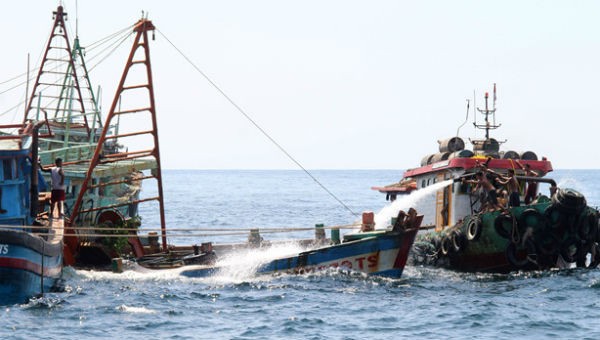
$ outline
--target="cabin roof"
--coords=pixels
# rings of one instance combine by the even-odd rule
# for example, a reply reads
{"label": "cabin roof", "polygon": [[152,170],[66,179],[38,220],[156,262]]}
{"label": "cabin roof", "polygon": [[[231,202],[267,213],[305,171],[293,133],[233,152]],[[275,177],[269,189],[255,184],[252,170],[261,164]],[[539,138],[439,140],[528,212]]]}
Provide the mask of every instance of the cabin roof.
{"label": "cabin roof", "polygon": [[[468,170],[478,168],[480,164],[485,163],[486,159],[481,157],[472,157],[468,158],[456,158],[442,161],[430,164],[417,168],[406,170],[403,176],[405,178],[425,175],[437,172],[444,169],[461,169]],[[532,170],[540,172],[543,175],[553,170],[551,162],[545,159],[540,160],[518,160],[522,165],[529,164]],[[489,162],[488,167],[492,169],[520,169],[520,167],[514,159],[491,159]]]}

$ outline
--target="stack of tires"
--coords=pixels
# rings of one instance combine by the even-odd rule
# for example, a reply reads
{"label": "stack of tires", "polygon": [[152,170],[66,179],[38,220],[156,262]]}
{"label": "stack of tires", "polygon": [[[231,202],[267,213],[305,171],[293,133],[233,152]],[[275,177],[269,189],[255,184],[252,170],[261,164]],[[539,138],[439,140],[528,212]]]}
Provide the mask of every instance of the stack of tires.
{"label": "stack of tires", "polygon": [[507,215],[499,215],[495,221],[495,229],[499,235],[508,239],[509,243],[506,249],[506,255],[508,262],[516,268],[522,268],[529,264],[534,264],[540,269],[546,269],[556,266],[559,256],[567,263],[575,263],[579,267],[596,268],[600,262],[600,241],[598,217],[598,211],[589,207],[583,195],[573,189],[559,189],[545,210],[540,211],[532,207],[521,212],[519,216]]}

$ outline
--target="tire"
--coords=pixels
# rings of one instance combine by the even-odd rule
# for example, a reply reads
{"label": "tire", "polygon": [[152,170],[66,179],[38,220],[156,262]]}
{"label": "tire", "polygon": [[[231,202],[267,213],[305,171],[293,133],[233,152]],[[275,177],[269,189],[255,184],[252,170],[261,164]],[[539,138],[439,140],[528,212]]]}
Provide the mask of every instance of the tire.
{"label": "tire", "polygon": [[569,188],[559,189],[558,190],[554,197],[553,195],[552,201],[557,207],[559,211],[570,214],[577,214],[581,213],[587,204],[585,197],[577,191]]}
{"label": "tire", "polygon": [[464,235],[461,231],[457,230],[456,230],[451,233],[452,246],[452,250],[457,253],[465,249],[466,244]]}
{"label": "tire", "polygon": [[598,219],[595,213],[589,212],[585,212],[587,213],[582,214],[579,222],[577,226],[577,234],[581,240],[592,241],[596,241],[598,230]]}
{"label": "tire", "polygon": [[440,249],[442,254],[444,255],[448,255],[450,251],[450,249],[452,245],[452,240],[450,239],[450,235],[447,235],[442,238]]}
{"label": "tire", "polygon": [[475,217],[470,219],[468,224],[467,225],[467,230],[466,234],[469,241],[476,241],[480,238],[482,231],[483,225],[482,221],[479,217]]}
{"label": "tire", "polygon": [[[517,268],[521,268],[525,266],[531,262],[529,256],[532,255],[536,256],[536,248],[534,244],[530,239],[525,242],[525,248],[520,248],[514,243],[510,242],[506,249],[506,255],[508,262],[512,265]],[[520,256],[522,251],[526,251],[526,256],[523,258]]]}
{"label": "tire", "polygon": [[[528,227],[533,227],[534,233],[539,230],[546,230],[548,225],[547,219],[545,215],[537,211],[536,209],[531,208],[522,212],[519,218],[518,223],[520,227],[524,230]],[[531,223],[533,219],[534,223]]]}
{"label": "tire", "polygon": [[570,237],[562,243],[560,249],[560,253],[563,259],[568,263],[572,263],[577,261],[578,254],[582,246],[581,242],[574,237]]}
{"label": "tire", "polygon": [[[504,237],[502,238],[510,239],[512,230],[513,220],[512,216],[508,215],[498,215],[494,221],[494,225],[495,229],[499,236]],[[510,227],[505,227],[508,225]]]}
{"label": "tire", "polygon": [[554,235],[552,228],[547,228],[544,230],[539,230],[534,234],[534,238],[537,251],[540,254],[548,256],[552,256],[558,254],[560,250],[560,242],[556,235]]}

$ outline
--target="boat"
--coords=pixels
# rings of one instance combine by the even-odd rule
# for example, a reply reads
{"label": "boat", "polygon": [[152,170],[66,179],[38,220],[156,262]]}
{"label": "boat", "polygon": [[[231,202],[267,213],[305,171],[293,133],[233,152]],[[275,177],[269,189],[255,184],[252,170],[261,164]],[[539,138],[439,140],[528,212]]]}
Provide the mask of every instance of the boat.
{"label": "boat", "polygon": [[[150,46],[148,34],[156,29],[148,18],[142,18],[132,27],[135,35],[130,53],[112,104],[108,112],[86,175],[82,181],[70,217],[66,231],[67,247],[80,265],[91,266],[112,265],[115,271],[122,271],[122,257],[128,257],[139,265],[149,269],[183,268],[182,275],[192,277],[209,275],[222,268],[219,258],[249,249],[273,247],[277,242],[264,241],[257,230],[251,230],[247,243],[220,245],[207,242],[200,245],[176,246],[168,243],[164,204],[162,197],[162,180],[158,134],[150,58]],[[402,213],[395,225],[379,230],[373,230],[372,213],[363,214],[362,230],[347,234],[340,240],[339,229],[331,229],[334,237],[326,240],[323,227],[319,228],[316,239],[293,240],[295,244],[302,246],[303,252],[273,259],[258,269],[259,273],[282,272],[303,272],[335,266],[374,275],[400,277],[422,218],[413,209],[407,214]],[[116,216],[117,222],[107,216],[108,224],[88,225],[78,217],[82,214],[81,207],[86,200],[85,194],[89,189],[101,186],[105,188],[120,184],[122,181],[107,181],[95,182],[93,174],[100,166],[124,159],[139,161],[146,161],[157,166],[149,173],[143,172],[134,181],[152,180],[157,186],[157,196],[134,201],[138,203],[157,203],[160,216],[160,237],[156,231],[143,236],[139,234],[139,225],[127,224],[128,220]],[[111,138],[127,139],[146,135],[148,143],[139,150],[130,149],[126,152],[119,152],[107,155],[103,153],[103,145]],[[132,126],[130,130],[122,130],[116,135],[109,135],[109,128],[122,114],[139,117],[137,121],[149,121],[148,127]],[[129,95],[136,95],[144,100],[130,101],[140,105],[133,107],[122,107],[117,104]],[[106,212],[116,204],[104,205],[100,202],[92,209]],[[135,64],[137,73],[143,75],[135,78],[139,83],[132,84],[127,80],[133,73]],[[119,239],[123,243],[121,250],[114,246]],[[114,240],[111,246],[107,245],[107,240]],[[132,94],[132,89],[138,90],[136,94]]]}
{"label": "boat", "polygon": [[[314,242],[306,245],[306,249],[300,253],[268,260],[261,264],[256,270],[256,274],[270,274],[281,273],[304,274],[333,268],[382,277],[400,278],[407,262],[409,252],[419,229],[423,216],[418,216],[415,210],[411,209],[407,214],[401,211],[392,227],[381,230],[362,230],[358,232],[345,235],[342,242],[316,238]],[[217,274],[222,270],[228,270],[223,266],[212,265],[185,267],[180,274],[187,277],[204,277]]]}
{"label": "boat", "polygon": [[[490,131],[501,127],[496,122],[496,86],[494,83],[493,106],[489,106],[489,94],[485,93],[485,108],[477,111],[485,117],[482,122],[473,121],[475,129],[485,130],[485,137],[470,139],[472,150],[465,149],[465,142],[457,135],[439,142],[439,152],[425,156],[422,160],[420,167],[406,170],[398,183],[372,188],[386,194],[392,205],[401,206],[402,197],[432,190],[431,194],[423,196],[415,206],[424,216],[422,231],[417,235],[411,258],[417,264],[439,266],[461,271],[503,273],[518,270],[542,270],[575,266],[593,268],[600,263],[600,237],[598,225],[599,212],[595,208],[588,206],[585,197],[575,190],[568,188],[558,188],[556,182],[547,176],[553,170],[551,162],[545,157],[540,158],[532,151],[501,150],[500,145],[507,141],[500,141],[490,136]],[[518,204],[490,207],[483,195],[486,190],[477,187],[475,178],[480,171],[493,185],[501,205],[508,193],[498,182],[503,183],[513,172],[518,185]]]}
{"label": "boat", "polygon": [[[98,102],[98,91],[94,92],[84,57],[86,53],[81,45],[77,33],[73,42],[69,38],[69,33],[65,23],[68,15],[61,5],[53,13],[53,22],[50,33],[31,92],[26,101],[26,107],[23,118],[23,126],[29,122],[43,122],[39,128],[39,158],[43,167],[51,167],[59,157],[62,161],[65,175],[66,197],[64,204],[67,226],[73,223],[90,227],[109,224],[118,225],[139,226],[141,220],[138,213],[138,205],[140,201],[141,181],[143,171],[154,171],[158,165],[153,159],[128,157],[127,146],[119,141],[123,134],[119,133],[120,120],[113,120],[107,127],[103,121]],[[88,262],[110,262],[110,257],[99,259],[97,255],[102,253],[93,242],[89,243],[85,237],[79,238],[79,234],[91,234],[87,231],[68,229],[66,234],[65,261],[69,265]],[[92,167],[93,171],[89,175],[90,184],[82,190],[94,154],[97,150],[103,159]],[[100,140],[100,134],[105,130],[104,138]],[[88,57],[93,58],[98,56],[87,53]],[[75,204],[80,195],[81,201]],[[110,41],[103,39],[104,44]]]}
{"label": "boat", "polygon": [[[60,288],[63,264],[63,220],[57,214],[51,219],[43,218],[45,206],[45,199],[39,200],[38,181],[41,177],[36,161],[31,163],[31,159],[36,159],[37,147],[37,135],[39,124],[27,124],[24,129],[20,124],[0,126],[0,156],[2,166],[0,186],[0,304],[4,305],[27,302],[29,299]],[[17,134],[5,131],[20,129]]]}

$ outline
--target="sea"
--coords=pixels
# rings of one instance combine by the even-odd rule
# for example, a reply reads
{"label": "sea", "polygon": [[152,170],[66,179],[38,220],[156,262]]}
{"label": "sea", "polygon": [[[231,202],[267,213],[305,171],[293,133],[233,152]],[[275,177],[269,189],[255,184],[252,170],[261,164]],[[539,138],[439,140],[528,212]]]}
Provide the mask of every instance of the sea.
{"label": "sea", "polygon": [[[573,269],[502,274],[461,273],[448,270],[408,265],[401,279],[376,278],[334,269],[302,275],[258,275],[252,271],[254,255],[250,253],[240,258],[237,269],[207,278],[184,278],[175,270],[149,271],[128,263],[123,273],[64,268],[65,292],[50,293],[24,304],[0,306],[0,339],[390,339],[600,339],[600,270]],[[363,211],[379,211],[386,206],[385,196],[370,187],[398,182],[403,172],[399,170],[314,170],[311,177],[299,170],[168,170],[163,173],[167,228],[172,229],[170,243],[185,245],[205,242],[224,243],[247,241],[248,228],[288,229],[281,232],[261,233],[264,240],[281,240],[314,236],[314,231],[305,229],[321,223],[327,226],[346,225],[356,222]],[[600,170],[556,170],[549,175],[562,187],[569,187],[584,193],[589,205],[600,206]],[[153,230],[160,224],[157,206],[140,206],[144,230]],[[155,188],[143,187],[142,195],[149,197],[155,194]]]}

